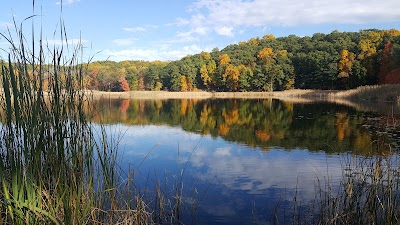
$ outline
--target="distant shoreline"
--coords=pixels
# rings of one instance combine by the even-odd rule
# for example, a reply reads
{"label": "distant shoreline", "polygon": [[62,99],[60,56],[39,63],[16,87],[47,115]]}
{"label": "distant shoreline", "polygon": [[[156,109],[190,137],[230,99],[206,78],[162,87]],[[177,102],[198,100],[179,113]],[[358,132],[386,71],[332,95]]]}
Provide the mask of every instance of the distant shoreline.
{"label": "distant shoreline", "polygon": [[113,99],[208,99],[212,98],[221,99],[225,98],[240,99],[263,99],[270,98],[286,100],[300,100],[309,101],[313,100],[322,101],[343,100],[354,101],[367,101],[390,102],[400,102],[400,85],[377,85],[373,86],[365,86],[355,89],[339,91],[341,90],[303,90],[299,89],[283,91],[267,92],[208,92],[204,91],[190,92],[149,91],[140,91],[118,92],[106,92],[94,90],[88,92],[92,94],[94,99],[106,98]]}

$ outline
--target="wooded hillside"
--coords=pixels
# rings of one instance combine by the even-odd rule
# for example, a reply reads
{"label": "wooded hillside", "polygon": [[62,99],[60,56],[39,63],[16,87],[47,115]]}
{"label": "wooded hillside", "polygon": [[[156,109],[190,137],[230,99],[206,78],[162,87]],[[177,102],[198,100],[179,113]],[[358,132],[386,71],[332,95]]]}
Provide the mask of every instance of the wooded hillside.
{"label": "wooded hillside", "polygon": [[343,89],[354,88],[362,85],[400,83],[400,30],[377,30],[373,29],[356,32],[342,32],[334,31],[329,34],[316,33],[311,37],[300,37],[293,35],[276,38],[270,34],[231,45],[221,50],[216,48],[209,52],[204,52],[194,55],[190,55],[176,61],[166,62],[125,61],[119,62],[105,61],[91,62],[88,67],[88,74],[84,80],[84,86],[89,89],[108,91],[153,90],[186,91],[204,90],[211,91],[265,91],[284,90],[296,88],[303,89]]}

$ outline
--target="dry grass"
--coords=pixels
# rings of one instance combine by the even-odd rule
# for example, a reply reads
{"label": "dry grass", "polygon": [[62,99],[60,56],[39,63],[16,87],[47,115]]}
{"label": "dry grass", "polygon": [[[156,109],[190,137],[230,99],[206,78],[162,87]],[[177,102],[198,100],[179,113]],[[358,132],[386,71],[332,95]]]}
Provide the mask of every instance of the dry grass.
{"label": "dry grass", "polygon": [[117,99],[119,98],[124,99],[128,98],[133,99],[174,99],[197,98],[239,98],[244,99],[275,98],[285,100],[315,101],[316,100],[324,101],[341,100],[361,100],[389,102],[400,102],[400,85],[376,85],[374,86],[363,86],[356,89],[342,91],[332,90],[298,90],[300,89],[272,92],[207,92],[203,91],[193,92],[179,92],[157,91],[141,91],[119,92],[109,92],[93,91],[94,98],[106,98]]}
{"label": "dry grass", "polygon": [[372,101],[391,102],[400,102],[400,85],[376,85],[372,86],[365,86],[359,87],[355,89],[345,91],[341,91],[333,94],[329,94],[334,98],[346,99],[359,100],[368,100]]}

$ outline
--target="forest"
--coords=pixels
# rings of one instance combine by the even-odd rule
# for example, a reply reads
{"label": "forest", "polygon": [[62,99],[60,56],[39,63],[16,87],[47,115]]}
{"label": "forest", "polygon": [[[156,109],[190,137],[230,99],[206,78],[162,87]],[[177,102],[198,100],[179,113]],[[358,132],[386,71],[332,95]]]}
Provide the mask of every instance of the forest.
{"label": "forest", "polygon": [[246,92],[251,91],[270,91],[294,89],[350,89],[365,85],[400,83],[400,31],[394,29],[388,30],[382,30],[370,29],[357,32],[344,32],[334,31],[329,34],[316,33],[311,36],[300,37],[293,35],[275,38],[273,34],[268,34],[235,44],[230,45],[221,50],[215,48],[210,52],[203,52],[193,55],[189,55],[179,60],[166,62],[158,61],[123,61],[119,62],[107,61],[97,61],[89,63],[83,85],[86,89],[117,92],[138,90],[195,91],[201,90],[208,91]]}

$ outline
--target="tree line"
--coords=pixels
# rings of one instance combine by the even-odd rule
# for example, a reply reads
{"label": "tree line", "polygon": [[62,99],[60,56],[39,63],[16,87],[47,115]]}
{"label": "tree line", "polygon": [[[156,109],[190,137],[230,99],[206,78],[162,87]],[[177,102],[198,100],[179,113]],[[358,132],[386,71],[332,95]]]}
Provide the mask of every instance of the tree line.
{"label": "tree line", "polygon": [[348,89],[364,85],[400,83],[400,31],[394,29],[388,30],[382,30],[370,29],[357,32],[344,32],[334,31],[329,34],[316,33],[311,36],[300,37],[293,35],[275,38],[274,35],[269,34],[228,46],[221,50],[215,48],[210,52],[203,52],[193,55],[189,55],[179,60],[166,62],[156,61],[124,61],[120,62],[106,61],[97,61],[89,64],[87,74],[84,78],[84,87],[88,89],[107,91],[149,90],[188,91],[204,90],[211,91],[264,91],[287,90],[295,88],[302,89]]}

